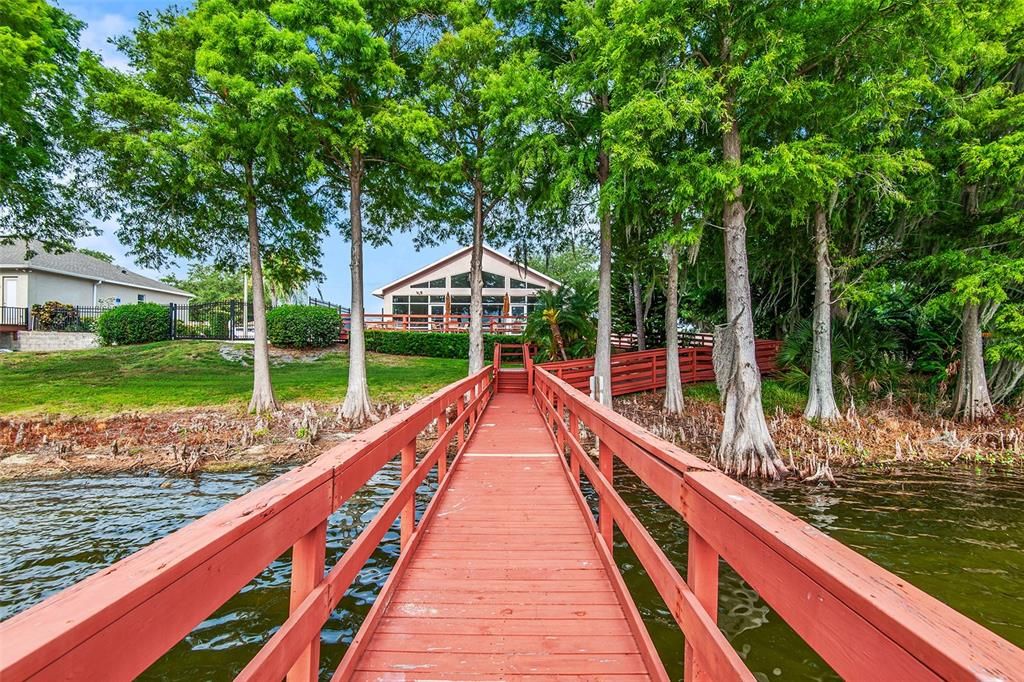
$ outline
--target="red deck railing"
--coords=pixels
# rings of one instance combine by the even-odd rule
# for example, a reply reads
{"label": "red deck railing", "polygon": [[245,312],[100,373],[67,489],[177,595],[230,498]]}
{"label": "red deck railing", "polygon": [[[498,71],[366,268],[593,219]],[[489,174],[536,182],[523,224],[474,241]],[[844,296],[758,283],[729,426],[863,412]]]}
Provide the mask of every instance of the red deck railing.
{"label": "red deck railing", "polygon": [[[611,359],[612,396],[617,396],[637,392],[664,388],[666,383],[666,350],[663,348],[645,351],[612,354]],[[680,375],[683,383],[715,381],[711,345],[701,345],[679,348]],[[540,363],[540,367],[577,389],[590,394],[590,381],[594,371],[594,358]],[[756,356],[759,368],[764,375],[778,371],[777,358],[782,342],[774,340],[756,340]]]}
{"label": "red deck railing", "polygon": [[[845,679],[882,680],[1012,680],[1024,674],[1023,651],[748,489],[696,457],[655,436],[593,400],[538,365],[534,379],[534,397],[557,444],[568,454],[572,476],[578,482],[582,471],[599,497],[598,523],[603,543],[611,551],[613,526],[617,526],[637,556],[685,636],[684,668],[686,680],[754,680],[751,674],[716,625],[718,606],[719,558],[726,562],[830,665]],[[620,460],[689,525],[687,572],[685,580],[613,486],[613,460]],[[582,426],[595,435],[599,444],[596,465],[579,441]]]}
{"label": "red deck railing", "polygon": [[[470,315],[364,313],[364,325],[366,329],[407,331],[465,333],[469,331]],[[525,329],[527,318],[523,316],[504,315],[506,316],[484,315],[482,319],[482,327],[485,333],[506,334],[521,334]],[[351,328],[350,315],[346,313],[342,315],[342,330]]]}
{"label": "red deck railing", "polygon": [[[453,384],[344,442],[305,466],[299,467],[0,625],[0,680],[44,679],[109,680],[135,678],[288,549],[292,549],[291,615],[238,677],[245,680],[317,680],[321,628],[395,520],[400,516],[402,557],[419,539],[414,519],[414,493],[435,465],[438,470],[439,491],[446,486],[450,445],[459,456],[492,392],[493,368]],[[324,573],[327,518],[400,452],[402,483],[332,569]],[[437,440],[416,463],[417,438],[426,431]]]}

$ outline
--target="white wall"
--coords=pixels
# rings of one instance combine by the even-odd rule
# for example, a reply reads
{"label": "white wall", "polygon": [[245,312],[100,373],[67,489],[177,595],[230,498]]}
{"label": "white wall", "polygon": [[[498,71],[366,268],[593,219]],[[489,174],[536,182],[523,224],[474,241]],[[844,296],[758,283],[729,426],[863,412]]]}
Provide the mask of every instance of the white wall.
{"label": "white wall", "polygon": [[28,275],[28,306],[54,301],[77,306],[93,306],[93,287],[91,281],[54,273],[38,271],[31,271]]}
{"label": "white wall", "polygon": [[[187,296],[165,292],[154,291],[128,286],[106,283],[98,285],[97,300],[104,299],[115,299],[120,298],[120,304],[132,304],[137,303],[140,294],[145,296],[145,302],[151,302],[165,305],[172,302],[181,305],[187,304],[189,300]],[[86,305],[92,305],[90,289],[90,302]]]}
{"label": "white wall", "polygon": [[[10,277],[14,277],[18,280],[17,287],[17,297],[15,301],[0,301],[0,304],[10,307],[19,307],[23,308],[28,306],[28,277],[26,273],[11,269],[0,269],[0,287],[3,286],[3,279]],[[0,288],[0,296],[3,296],[3,289]]]}

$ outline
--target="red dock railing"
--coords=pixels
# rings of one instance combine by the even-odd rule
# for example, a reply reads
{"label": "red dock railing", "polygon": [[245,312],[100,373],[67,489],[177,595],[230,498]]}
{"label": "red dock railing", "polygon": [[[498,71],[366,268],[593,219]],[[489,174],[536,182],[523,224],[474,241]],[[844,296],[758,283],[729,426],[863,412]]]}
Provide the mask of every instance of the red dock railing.
{"label": "red dock railing", "polygon": [[[588,479],[599,497],[598,523],[603,541],[610,552],[614,525],[620,529],[683,632],[686,642],[684,666],[686,680],[754,680],[717,627],[719,559],[726,561],[843,678],[867,680],[1012,680],[1024,676],[1023,651],[721,473],[716,468],[635,425],[538,365],[534,379],[534,398],[557,445],[568,454],[571,476],[578,483],[581,473]],[[614,487],[613,460],[622,462],[687,523],[689,528],[687,570],[685,581]],[[597,463],[579,441],[583,427],[599,441]]]}
{"label": "red dock railing", "polygon": [[[645,351],[612,354],[611,359],[612,395],[617,396],[637,392],[664,388],[666,383],[666,352],[664,348]],[[681,347],[679,353],[680,374],[683,383],[715,381],[711,345]],[[593,357],[575,360],[547,362],[537,365],[577,389],[589,394],[594,368]],[[777,358],[782,342],[774,340],[756,340],[756,356],[759,368],[764,375],[778,371]]]}
{"label": "red dock railing", "polygon": [[[438,467],[439,492],[447,479],[450,446],[460,453],[492,393],[492,367],[445,388],[373,426],[311,462],[284,475],[34,607],[0,624],[0,680],[36,679],[117,680],[136,677],[287,550],[292,547],[291,614],[237,679],[315,680],[318,674],[320,633],[329,616],[396,518],[401,517],[402,554],[415,542],[414,493],[433,467]],[[326,519],[385,465],[401,454],[402,484],[334,566],[324,574]],[[417,438],[427,430],[437,439],[417,464]]]}

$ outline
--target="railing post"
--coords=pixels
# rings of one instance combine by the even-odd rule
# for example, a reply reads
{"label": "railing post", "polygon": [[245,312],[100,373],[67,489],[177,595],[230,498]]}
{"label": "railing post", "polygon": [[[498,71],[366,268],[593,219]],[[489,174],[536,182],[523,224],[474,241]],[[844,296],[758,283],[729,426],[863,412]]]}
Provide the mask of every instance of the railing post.
{"label": "railing post", "polygon": [[[613,522],[610,504],[602,494],[599,499],[599,524],[600,534],[604,539],[610,552],[612,549]],[[603,438],[599,443],[599,471],[611,487],[613,479],[613,453]]]}
{"label": "railing post", "polygon": [[[580,464],[578,460],[576,450],[570,446],[570,467],[572,478],[578,488],[580,484]],[[569,432],[572,438],[579,442],[580,436],[579,423],[577,415],[570,407],[569,418]]]}
{"label": "railing post", "polygon": [[[446,474],[447,466],[447,455],[448,449],[447,444],[442,450],[438,462],[438,474],[437,478],[439,486]],[[437,418],[436,427],[437,431],[438,441],[442,439],[443,435],[447,428],[447,406],[445,406]]]}
{"label": "railing post", "polygon": [[[292,570],[289,612],[293,614],[313,589],[322,582],[324,576],[327,520],[325,520],[297,541],[292,549]],[[314,682],[319,678],[320,636],[319,630],[287,674],[287,682]]]}
{"label": "railing post", "polygon": [[[713,622],[717,622],[719,570],[719,557],[710,544],[691,527],[688,536],[687,583]],[[693,682],[711,680],[710,676],[701,669],[695,658],[695,653],[687,640],[684,653],[684,682]]]}
{"label": "railing post", "polygon": [[[461,450],[465,441],[465,423],[460,423],[457,434],[457,441],[459,450]],[[457,417],[461,417],[465,409],[465,403],[464,394],[458,396],[456,403]]]}
{"label": "railing post", "polygon": [[169,329],[169,339],[174,340],[176,337],[176,303],[172,302],[168,303]]}
{"label": "railing post", "polygon": [[[414,530],[415,520],[415,491],[404,507],[401,515],[400,530],[400,546],[402,550],[406,548]],[[401,481],[407,480],[415,467],[416,443],[415,438],[401,450]]]}

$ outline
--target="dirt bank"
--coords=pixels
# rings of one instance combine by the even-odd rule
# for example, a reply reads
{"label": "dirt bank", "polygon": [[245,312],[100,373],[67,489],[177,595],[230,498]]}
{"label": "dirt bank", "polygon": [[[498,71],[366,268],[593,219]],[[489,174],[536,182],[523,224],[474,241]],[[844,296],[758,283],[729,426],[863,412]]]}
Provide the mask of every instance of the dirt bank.
{"label": "dirt bank", "polygon": [[[332,445],[348,438],[357,428],[340,417],[338,405],[307,403],[287,406],[278,412],[260,418],[226,409],[185,409],[165,412],[127,413],[103,419],[69,418],[0,418],[0,480],[24,477],[51,476],[72,473],[110,473],[130,471],[151,471],[186,474],[201,470],[225,470],[287,462],[300,462],[313,458]],[[405,405],[386,404],[378,406],[380,416],[388,416]]]}
{"label": "dirt bank", "polygon": [[[894,465],[929,462],[942,463],[1024,465],[1024,409],[1006,411],[990,422],[968,425],[950,421],[911,407],[893,405],[880,400],[833,424],[810,424],[799,412],[791,413],[778,409],[769,419],[769,426],[782,457],[804,476],[814,476],[827,467],[833,469],[877,465]],[[717,404],[691,399],[686,402],[684,415],[669,418],[662,410],[663,393],[659,391],[622,397],[615,401],[616,411],[704,459],[711,461],[722,426],[722,414]]]}

